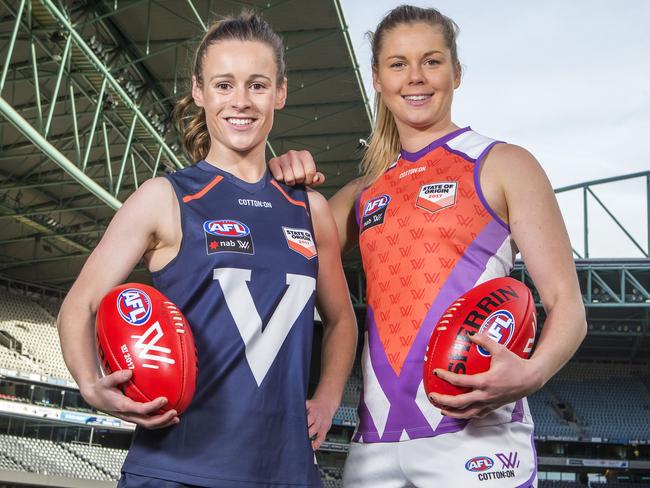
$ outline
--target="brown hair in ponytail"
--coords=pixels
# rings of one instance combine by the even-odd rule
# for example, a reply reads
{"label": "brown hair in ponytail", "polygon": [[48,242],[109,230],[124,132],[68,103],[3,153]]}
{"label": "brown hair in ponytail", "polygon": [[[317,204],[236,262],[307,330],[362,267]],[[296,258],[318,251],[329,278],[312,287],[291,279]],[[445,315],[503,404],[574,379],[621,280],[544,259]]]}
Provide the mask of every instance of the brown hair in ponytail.
{"label": "brown hair in ponytail", "polygon": [[[254,41],[265,43],[271,47],[275,56],[278,84],[282,83],[285,77],[284,45],[281,39],[260,16],[250,11],[244,11],[238,15],[224,18],[211,24],[198,46],[194,58],[192,73],[200,87],[203,85],[203,62],[208,49],[214,43],[225,40]],[[191,93],[182,98],[176,105],[174,110],[178,129],[182,135],[184,148],[194,162],[206,158],[210,148],[210,138],[203,108],[197,107],[194,103]]]}

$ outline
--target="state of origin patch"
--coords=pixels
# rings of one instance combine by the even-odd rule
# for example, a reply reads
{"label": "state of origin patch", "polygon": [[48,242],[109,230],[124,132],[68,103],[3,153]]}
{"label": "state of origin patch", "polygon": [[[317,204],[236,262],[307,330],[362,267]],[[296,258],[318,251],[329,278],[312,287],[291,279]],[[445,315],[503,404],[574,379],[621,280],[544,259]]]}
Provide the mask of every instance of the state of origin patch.
{"label": "state of origin patch", "polygon": [[309,230],[283,227],[284,234],[289,248],[294,251],[303,256],[307,259],[311,259],[317,256],[317,250],[311,233]]}
{"label": "state of origin patch", "polygon": [[385,194],[371,199],[365,203],[360,225],[360,233],[361,233],[370,228],[383,223],[384,221],[387,208],[390,201],[390,196]]}
{"label": "state of origin patch", "polygon": [[456,181],[450,181],[426,184],[421,187],[416,202],[416,206],[430,212],[434,213],[448,207],[455,205],[456,201],[457,185]]}

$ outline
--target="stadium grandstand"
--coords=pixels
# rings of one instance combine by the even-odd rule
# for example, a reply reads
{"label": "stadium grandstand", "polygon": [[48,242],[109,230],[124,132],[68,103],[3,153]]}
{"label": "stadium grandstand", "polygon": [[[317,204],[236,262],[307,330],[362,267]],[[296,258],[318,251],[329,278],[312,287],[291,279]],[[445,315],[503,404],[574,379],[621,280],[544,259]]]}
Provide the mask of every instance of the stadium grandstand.
{"label": "stadium grandstand", "polygon": [[[0,270],[0,487],[114,487],[135,426],[91,409],[83,400],[60,355],[55,318],[62,299],[117,208],[146,179],[191,164],[182,152],[172,118],[173,104],[188,87],[189,59],[210,18],[240,10],[244,2],[234,0],[169,2],[160,0],[0,0]],[[601,188],[634,179],[650,184],[650,171],[556,189],[563,198],[576,194],[584,214],[583,225],[572,238],[589,327],[588,336],[573,361],[529,400],[535,421],[540,488],[602,487],[631,488],[650,487],[650,264],[648,260],[650,197],[646,192],[637,224],[642,230],[626,228],[598,195]],[[260,11],[282,35],[287,47],[289,94],[287,107],[279,113],[267,147],[269,156],[291,149],[309,149],[328,178],[322,190],[328,197],[357,173],[361,145],[369,133],[371,114],[339,0],[247,0],[245,4]],[[356,404],[361,388],[361,369],[356,365],[326,442],[317,454],[325,487],[340,487],[343,465],[356,420]],[[631,243],[630,258],[609,259],[591,256],[589,245],[594,207],[607,217],[613,230]],[[364,280],[358,254],[345,257],[346,274],[359,324],[363,324],[365,312]],[[512,274],[534,290],[534,285],[521,263]],[[143,264],[130,276],[131,281],[150,282]],[[318,360],[313,360],[312,378],[318,378]],[[544,310],[535,292],[542,327]]]}

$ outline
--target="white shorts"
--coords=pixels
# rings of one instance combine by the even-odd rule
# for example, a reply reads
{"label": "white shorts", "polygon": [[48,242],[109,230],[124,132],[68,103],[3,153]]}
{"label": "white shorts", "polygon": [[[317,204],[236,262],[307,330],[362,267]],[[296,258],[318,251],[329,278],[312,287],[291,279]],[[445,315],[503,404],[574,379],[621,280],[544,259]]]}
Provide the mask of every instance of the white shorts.
{"label": "white shorts", "polygon": [[533,438],[533,424],[515,422],[500,425],[477,427],[469,425],[462,431],[433,437],[395,442],[362,443],[352,442],[344,469],[343,482],[345,488],[537,488],[537,460]]}

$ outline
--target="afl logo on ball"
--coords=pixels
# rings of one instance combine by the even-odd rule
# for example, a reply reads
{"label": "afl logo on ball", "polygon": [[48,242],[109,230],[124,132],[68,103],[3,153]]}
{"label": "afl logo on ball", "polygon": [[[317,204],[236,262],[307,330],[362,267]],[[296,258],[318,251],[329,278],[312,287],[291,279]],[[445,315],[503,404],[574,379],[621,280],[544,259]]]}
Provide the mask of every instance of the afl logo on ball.
{"label": "afl logo on ball", "polygon": [[152,311],[151,299],[146,293],[136,288],[130,288],[122,291],[118,296],[116,303],[118,312],[125,321],[132,325],[141,326],[147,322],[151,315]]}
{"label": "afl logo on ball", "polygon": [[237,220],[212,220],[204,222],[204,231],[215,236],[230,237],[243,237],[249,235],[250,231],[247,225]]}
{"label": "afl logo on ball", "polygon": [[[513,314],[506,310],[498,310],[487,317],[480,328],[479,333],[485,332],[492,340],[505,346],[509,343],[514,333],[515,325]],[[477,346],[478,353],[485,357],[489,357],[490,353],[482,347]]]}
{"label": "afl logo on ball", "polygon": [[494,462],[490,457],[484,456],[479,456],[471,459],[466,462],[465,467],[466,470],[472,472],[479,472],[486,471],[490,469],[494,466]]}

